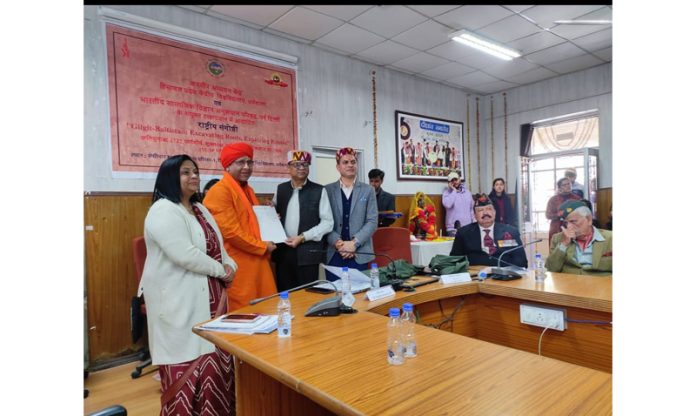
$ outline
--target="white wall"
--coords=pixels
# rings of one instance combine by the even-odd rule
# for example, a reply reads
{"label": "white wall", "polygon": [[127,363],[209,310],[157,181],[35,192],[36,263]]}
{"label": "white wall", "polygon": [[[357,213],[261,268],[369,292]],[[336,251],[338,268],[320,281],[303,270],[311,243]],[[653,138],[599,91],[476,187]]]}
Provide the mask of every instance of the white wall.
{"label": "white wall", "polygon": [[[516,179],[520,140],[520,126],[527,123],[581,111],[595,109],[599,109],[599,188],[612,187],[612,65],[609,63],[574,73],[564,75],[506,91],[507,95],[508,149],[508,181],[513,185]],[[502,93],[487,96],[483,99],[485,120],[481,130],[486,139],[482,150],[487,156],[482,162],[482,186],[486,192],[490,191],[492,180],[496,177],[504,177],[505,142],[504,137],[504,102]],[[491,98],[494,104],[493,116],[494,176],[491,176],[490,129],[491,116],[490,105]]]}
{"label": "white wall", "polygon": [[[477,163],[475,101],[477,96],[464,91],[350,58],[270,34],[173,6],[108,6],[113,9],[174,25],[198,32],[225,38],[298,57],[298,105],[300,146],[306,150],[316,146],[338,147],[351,146],[365,151],[364,175],[373,167],[374,154],[373,145],[372,70],[376,71],[378,139],[378,167],[386,172],[384,188],[396,194],[412,194],[418,191],[437,193],[444,189],[444,182],[418,181],[396,181],[396,161],[394,111],[398,110],[464,122],[464,155],[467,150],[466,102],[470,102],[471,161],[465,159],[465,172],[470,162],[472,175],[467,182],[477,188],[479,167]],[[519,150],[519,124],[591,108],[600,108],[600,187],[611,186],[611,64],[508,91],[508,158],[510,175],[516,175]],[[155,179],[117,179],[111,177],[107,71],[104,26],[98,15],[96,6],[85,6],[84,37],[85,69],[84,191],[124,191],[151,192]],[[488,97],[480,97],[481,178],[482,190],[489,191],[490,178],[489,128],[490,106]],[[504,164],[503,143],[502,95],[496,93],[494,122],[496,166]],[[251,181],[258,193],[274,193],[276,183]]]}

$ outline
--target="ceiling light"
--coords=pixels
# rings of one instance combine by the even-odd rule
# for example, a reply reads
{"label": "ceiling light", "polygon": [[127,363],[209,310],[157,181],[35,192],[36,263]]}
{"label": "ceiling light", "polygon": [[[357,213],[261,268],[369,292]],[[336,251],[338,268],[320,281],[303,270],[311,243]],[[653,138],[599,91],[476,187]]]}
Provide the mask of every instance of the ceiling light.
{"label": "ceiling light", "polygon": [[453,40],[484,52],[494,56],[508,61],[521,56],[519,52],[502,46],[493,42],[482,38],[467,31],[459,31],[449,35]]}
{"label": "ceiling light", "polygon": [[612,20],[558,20],[553,22],[556,24],[560,24],[581,25],[603,25],[612,24]]}

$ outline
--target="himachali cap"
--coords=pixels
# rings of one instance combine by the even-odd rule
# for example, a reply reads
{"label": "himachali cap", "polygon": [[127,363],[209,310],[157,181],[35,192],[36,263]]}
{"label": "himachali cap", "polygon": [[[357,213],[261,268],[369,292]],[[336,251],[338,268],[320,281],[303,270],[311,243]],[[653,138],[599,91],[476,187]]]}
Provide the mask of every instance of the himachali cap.
{"label": "himachali cap", "polygon": [[474,194],[474,208],[476,207],[480,207],[488,205],[492,205],[492,201],[489,198],[487,194],[484,193]]}
{"label": "himachali cap", "polygon": [[452,181],[454,179],[459,179],[460,177],[458,173],[454,171],[450,173],[449,173],[448,177],[448,181]]}
{"label": "himachali cap", "polygon": [[306,162],[310,164],[311,164],[311,155],[309,152],[301,150],[292,150],[288,152],[288,163],[295,162],[295,161],[300,162]]}
{"label": "himachali cap", "polygon": [[578,208],[580,207],[587,206],[583,202],[576,200],[568,200],[561,205],[557,214],[562,221],[566,219],[568,215]]}
{"label": "himachali cap", "polygon": [[352,155],[355,157],[357,157],[354,149],[350,147],[345,147],[336,151],[336,161],[339,162],[341,157],[347,155]]}

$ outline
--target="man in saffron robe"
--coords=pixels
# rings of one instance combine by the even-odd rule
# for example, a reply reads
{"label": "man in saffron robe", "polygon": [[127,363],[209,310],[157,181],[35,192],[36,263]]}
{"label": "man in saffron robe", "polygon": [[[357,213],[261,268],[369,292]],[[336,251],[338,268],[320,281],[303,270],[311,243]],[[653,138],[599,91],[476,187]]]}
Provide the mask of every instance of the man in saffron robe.
{"label": "man in saffron robe", "polygon": [[277,247],[273,242],[261,240],[259,224],[252,207],[260,204],[252,188],[248,183],[248,179],[252,175],[254,166],[252,146],[242,142],[227,144],[221,151],[221,161],[224,171],[222,179],[208,191],[204,204],[212,214],[222,234],[226,251],[238,265],[238,269],[235,280],[227,289],[228,299],[228,311],[233,311],[247,305],[250,300],[276,293],[276,284],[270,264],[270,253]]}

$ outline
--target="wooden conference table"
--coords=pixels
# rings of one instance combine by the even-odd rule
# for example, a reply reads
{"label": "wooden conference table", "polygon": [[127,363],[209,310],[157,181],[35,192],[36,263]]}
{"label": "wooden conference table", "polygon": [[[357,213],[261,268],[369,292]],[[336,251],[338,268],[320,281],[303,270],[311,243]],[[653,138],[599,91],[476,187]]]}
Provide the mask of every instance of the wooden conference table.
{"label": "wooden conference table", "polygon": [[[537,355],[539,336],[543,329],[519,323],[519,303],[565,308],[569,319],[611,322],[612,308],[611,278],[549,273],[544,284],[536,284],[530,277],[506,282],[490,281],[443,285],[439,282],[418,287],[414,293],[400,292],[390,298],[369,302],[360,294],[354,306],[360,312],[334,317],[304,317],[305,311],[313,304],[329,296],[301,291],[292,293],[293,333],[290,339],[279,339],[276,334],[239,335],[193,329],[196,333],[236,356],[237,415],[427,415],[436,414],[459,415],[563,415],[576,414],[603,415],[612,413],[611,325],[569,323],[565,332],[547,330],[542,341],[542,356]],[[439,329],[417,324],[418,355],[399,366],[388,366],[386,359],[386,314],[389,307],[400,307],[406,300],[413,303],[422,323],[445,323]],[[274,314],[277,300],[272,299],[239,311]]]}

